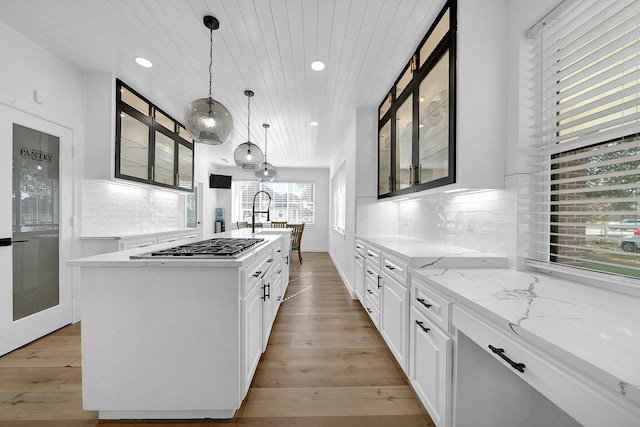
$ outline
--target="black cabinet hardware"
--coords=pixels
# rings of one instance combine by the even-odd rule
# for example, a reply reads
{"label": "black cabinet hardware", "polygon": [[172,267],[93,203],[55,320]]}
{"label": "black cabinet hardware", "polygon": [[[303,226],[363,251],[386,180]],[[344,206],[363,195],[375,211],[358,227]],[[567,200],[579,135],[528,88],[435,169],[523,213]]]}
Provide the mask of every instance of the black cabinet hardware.
{"label": "black cabinet hardware", "polygon": [[27,240],[13,240],[10,238],[0,238],[0,247],[5,246],[9,246],[14,243],[24,243],[29,241]]}
{"label": "black cabinet hardware", "polygon": [[283,251],[280,249],[279,249],[275,252],[280,253]]}
{"label": "black cabinet hardware", "polygon": [[273,262],[273,258],[270,258],[265,262],[269,263]]}
{"label": "black cabinet hardware", "polygon": [[428,333],[430,330],[430,328],[427,328],[423,326],[423,322],[421,321],[416,320],[415,323],[426,333]]}
{"label": "black cabinet hardware", "polygon": [[371,275],[375,274],[374,273],[373,271],[369,270],[367,270],[367,273]]}
{"label": "black cabinet hardware", "polygon": [[511,365],[512,368],[524,374],[524,370],[526,366],[522,363],[518,363],[513,361],[503,353],[505,350],[501,348],[497,348],[491,345],[488,345],[489,349],[494,353]]}
{"label": "black cabinet hardware", "polygon": [[264,292],[263,293],[263,297],[262,299],[266,301],[266,299],[270,299],[270,283],[266,283],[262,288]]}
{"label": "black cabinet hardware", "polygon": [[371,315],[373,312],[371,309],[367,307],[367,310]]}
{"label": "black cabinet hardware", "polygon": [[431,308],[432,306],[432,304],[426,303],[424,299],[420,298],[417,298],[418,303],[419,302],[427,308]]}
{"label": "black cabinet hardware", "polygon": [[288,265],[289,265],[289,256],[286,256],[286,260],[285,264]]}
{"label": "black cabinet hardware", "polygon": [[367,253],[367,256],[372,257],[375,255],[371,253]]}
{"label": "black cabinet hardware", "polygon": [[282,270],[279,270],[275,273],[277,274],[281,274]]}
{"label": "black cabinet hardware", "polygon": [[367,292],[372,295],[373,293],[371,289],[367,289]]}
{"label": "black cabinet hardware", "polygon": [[390,265],[386,264],[385,264],[385,267],[390,270],[394,270],[396,268]]}
{"label": "black cabinet hardware", "polygon": [[382,286],[380,282],[381,277],[382,278],[379,274],[377,277],[377,283],[378,289],[382,288]]}
{"label": "black cabinet hardware", "polygon": [[257,277],[261,275],[260,274],[263,272],[261,271],[256,271],[253,275],[253,277]]}

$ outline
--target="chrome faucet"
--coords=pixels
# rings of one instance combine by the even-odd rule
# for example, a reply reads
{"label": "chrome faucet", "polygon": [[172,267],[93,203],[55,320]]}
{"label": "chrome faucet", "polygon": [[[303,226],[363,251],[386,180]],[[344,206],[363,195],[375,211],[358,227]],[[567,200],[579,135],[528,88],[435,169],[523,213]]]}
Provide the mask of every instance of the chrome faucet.
{"label": "chrome faucet", "polygon": [[[265,213],[267,214],[267,221],[270,221],[270,215],[269,211],[271,200],[272,200],[270,195],[266,191],[260,190],[262,191],[259,191],[254,195],[252,207],[252,234],[255,234],[255,214],[258,213],[258,214]],[[262,193],[266,194],[269,199],[268,207],[266,211],[256,211],[255,209],[256,197],[261,193]]]}

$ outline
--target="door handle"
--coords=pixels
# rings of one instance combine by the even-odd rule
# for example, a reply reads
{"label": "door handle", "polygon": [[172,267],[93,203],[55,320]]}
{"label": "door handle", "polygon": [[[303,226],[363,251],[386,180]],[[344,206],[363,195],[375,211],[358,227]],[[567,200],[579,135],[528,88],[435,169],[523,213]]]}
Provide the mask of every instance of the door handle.
{"label": "door handle", "polygon": [[9,246],[13,243],[19,243],[28,242],[28,240],[13,240],[10,238],[0,238],[0,247],[5,246]]}

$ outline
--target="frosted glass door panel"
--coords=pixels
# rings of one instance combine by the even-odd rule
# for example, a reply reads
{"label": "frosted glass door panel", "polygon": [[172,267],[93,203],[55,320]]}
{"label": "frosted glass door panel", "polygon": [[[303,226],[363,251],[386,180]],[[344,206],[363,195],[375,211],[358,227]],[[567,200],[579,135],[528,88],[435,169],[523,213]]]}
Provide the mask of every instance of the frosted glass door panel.
{"label": "frosted glass door panel", "polygon": [[395,190],[399,190],[407,188],[413,184],[412,169],[412,156],[413,148],[412,144],[413,126],[413,95],[410,95],[404,102],[396,112],[396,169],[395,173],[396,179],[396,186]]}
{"label": "frosted glass door panel", "polygon": [[148,179],[149,159],[149,126],[122,112],[121,123],[120,174],[146,180]]}
{"label": "frosted glass door panel", "polygon": [[449,56],[446,52],[432,70],[425,77],[420,84],[419,121],[419,182],[424,183],[449,176],[449,170]]}
{"label": "frosted glass door panel", "polygon": [[190,148],[181,144],[178,144],[178,181],[177,185],[182,188],[191,189],[193,188],[193,179],[192,175],[193,165],[193,150]]}
{"label": "frosted glass door panel", "polygon": [[378,195],[388,194],[392,191],[391,184],[392,180],[391,175],[391,121],[387,121],[379,132],[379,168],[378,175],[379,179],[378,188]]}
{"label": "frosted glass door panel", "polygon": [[175,141],[171,138],[157,131],[155,133],[155,148],[154,171],[154,181],[161,184],[174,185],[175,144]]}
{"label": "frosted glass door panel", "polygon": [[13,183],[12,214],[13,298],[13,321],[17,320],[58,305],[60,301],[59,294],[59,165],[60,141],[58,137],[15,124],[13,128]]}

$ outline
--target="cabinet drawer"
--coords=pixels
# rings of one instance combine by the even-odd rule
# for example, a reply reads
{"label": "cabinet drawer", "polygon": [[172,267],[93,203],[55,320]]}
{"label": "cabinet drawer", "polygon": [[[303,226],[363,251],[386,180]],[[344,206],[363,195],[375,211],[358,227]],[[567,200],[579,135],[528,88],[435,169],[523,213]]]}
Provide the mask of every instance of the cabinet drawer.
{"label": "cabinet drawer", "polygon": [[365,309],[369,315],[377,329],[379,329],[379,325],[380,315],[379,306],[371,297],[368,293],[365,297]]}
{"label": "cabinet drawer", "polygon": [[411,306],[414,307],[435,323],[443,330],[450,333],[452,331],[451,324],[451,302],[428,287],[428,285],[418,280],[412,280]]}
{"label": "cabinet drawer", "polygon": [[363,241],[355,239],[355,252],[363,256],[364,258],[365,254],[365,245]]}
{"label": "cabinet drawer", "polygon": [[367,278],[365,280],[365,293],[376,305],[379,309],[380,301],[379,294],[380,294],[378,282],[373,281]]}
{"label": "cabinet drawer", "polygon": [[[591,372],[581,370],[576,366],[540,350],[511,331],[508,327],[496,325],[456,305],[452,309],[452,322],[453,326],[502,364],[506,375],[516,375],[574,418],[584,426],[601,426],[614,424],[618,426],[637,426],[640,418],[640,407],[625,397],[620,391],[619,383],[613,378],[605,383],[596,380],[590,376]],[[499,355],[488,346],[499,349]],[[513,366],[511,362],[523,366]]]}
{"label": "cabinet drawer", "polygon": [[368,279],[372,281],[375,285],[376,290],[380,288],[379,277],[379,269],[374,266],[370,263],[369,262],[365,262],[365,279]]}
{"label": "cabinet drawer", "polygon": [[242,295],[244,296],[248,294],[251,290],[260,280],[261,275],[270,267],[269,260],[273,263],[273,258],[271,256],[271,250],[265,254],[261,256],[259,260],[249,266],[242,271],[242,286],[243,284]]}
{"label": "cabinet drawer", "polygon": [[273,249],[273,254],[275,259],[280,258],[284,259],[287,254],[285,254],[285,250],[284,246],[285,242],[285,239],[280,239],[274,244]]}
{"label": "cabinet drawer", "polygon": [[381,271],[386,274],[395,279],[404,286],[407,287],[407,274],[408,266],[407,264],[388,255],[382,252],[381,263]]}
{"label": "cabinet drawer", "polygon": [[380,264],[381,252],[380,250],[376,248],[371,246],[367,246],[366,248],[365,257],[367,259],[367,263],[370,264],[378,269],[380,268]]}

